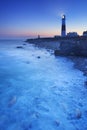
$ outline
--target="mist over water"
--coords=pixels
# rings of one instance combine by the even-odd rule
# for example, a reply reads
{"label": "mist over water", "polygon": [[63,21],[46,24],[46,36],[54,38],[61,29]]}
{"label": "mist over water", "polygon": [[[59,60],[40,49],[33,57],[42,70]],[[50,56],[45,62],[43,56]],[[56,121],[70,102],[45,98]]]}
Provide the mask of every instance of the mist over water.
{"label": "mist over water", "polygon": [[[52,53],[52,51],[48,51],[44,49],[40,49],[28,44],[23,41],[19,40],[1,40],[0,43],[0,100],[0,129],[3,130],[78,130],[86,130],[87,128],[87,120],[86,122],[87,114],[87,91],[85,87],[84,86],[84,82],[86,79],[81,71],[77,70],[73,67],[73,63],[67,58],[61,57],[55,57]],[[18,46],[22,46],[24,48],[17,48]]]}

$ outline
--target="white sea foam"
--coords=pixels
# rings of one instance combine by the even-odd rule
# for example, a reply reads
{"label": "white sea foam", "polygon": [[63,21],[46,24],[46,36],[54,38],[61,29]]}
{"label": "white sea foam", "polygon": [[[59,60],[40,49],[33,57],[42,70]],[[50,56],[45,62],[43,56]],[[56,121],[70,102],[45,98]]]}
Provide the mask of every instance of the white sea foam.
{"label": "white sea foam", "polygon": [[[53,55],[52,55],[44,49],[39,49],[27,44],[27,45],[24,46],[22,41],[1,41],[0,44],[1,48],[0,49],[0,101],[0,129],[5,130],[31,130],[29,129],[36,130],[86,130],[87,128],[87,120],[86,122],[87,114],[87,91],[85,87],[84,86],[85,77],[84,77],[82,72],[78,70],[76,70],[73,66],[73,64],[69,59],[61,57],[57,57],[57,58]],[[23,46],[23,48],[24,49],[20,49],[16,48],[18,46]],[[40,58],[37,57],[40,56]]]}

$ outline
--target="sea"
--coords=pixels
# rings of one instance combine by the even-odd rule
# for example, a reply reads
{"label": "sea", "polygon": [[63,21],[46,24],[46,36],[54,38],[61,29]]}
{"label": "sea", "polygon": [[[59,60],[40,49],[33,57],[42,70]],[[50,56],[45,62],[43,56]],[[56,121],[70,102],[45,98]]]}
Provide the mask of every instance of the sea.
{"label": "sea", "polygon": [[59,56],[55,57],[53,51],[51,50],[47,50],[43,48],[39,48],[31,44],[25,42],[25,40],[0,40],[0,130],[87,130],[87,90],[85,86],[84,85],[85,80],[86,82],[86,78],[80,70],[78,70],[74,67],[74,63],[68,58]]}

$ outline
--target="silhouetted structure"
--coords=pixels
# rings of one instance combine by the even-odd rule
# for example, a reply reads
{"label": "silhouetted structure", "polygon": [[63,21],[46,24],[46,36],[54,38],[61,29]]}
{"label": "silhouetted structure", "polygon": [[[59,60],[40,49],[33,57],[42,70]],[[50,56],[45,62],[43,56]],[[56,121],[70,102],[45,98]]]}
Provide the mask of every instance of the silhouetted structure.
{"label": "silhouetted structure", "polygon": [[62,25],[61,32],[61,36],[64,37],[66,36],[66,22],[65,21],[66,19],[64,14],[62,17]]}
{"label": "silhouetted structure", "polygon": [[38,35],[38,39],[40,39],[40,35]]}
{"label": "silhouetted structure", "polygon": [[83,34],[83,36],[87,36],[87,31],[84,31]]}
{"label": "silhouetted structure", "polygon": [[77,32],[70,32],[66,34],[68,35],[66,36],[71,37],[77,37],[78,36]]}

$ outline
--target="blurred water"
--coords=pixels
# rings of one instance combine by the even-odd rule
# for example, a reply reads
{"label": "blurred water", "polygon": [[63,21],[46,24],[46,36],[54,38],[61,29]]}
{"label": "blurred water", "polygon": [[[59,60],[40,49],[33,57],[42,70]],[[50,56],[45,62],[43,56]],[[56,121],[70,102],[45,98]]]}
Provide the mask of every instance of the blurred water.
{"label": "blurred water", "polygon": [[[73,63],[68,59],[63,57],[55,57],[52,53],[51,51],[48,51],[44,49],[39,49],[20,40],[11,40],[5,41],[7,40],[3,40],[1,41],[0,42],[0,130],[78,130],[86,130],[87,128],[87,124],[86,120],[87,116],[87,91],[84,85],[85,78],[81,72],[73,67]],[[17,46],[21,46],[24,48],[17,48]]]}

